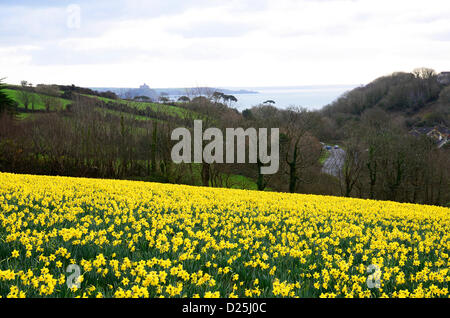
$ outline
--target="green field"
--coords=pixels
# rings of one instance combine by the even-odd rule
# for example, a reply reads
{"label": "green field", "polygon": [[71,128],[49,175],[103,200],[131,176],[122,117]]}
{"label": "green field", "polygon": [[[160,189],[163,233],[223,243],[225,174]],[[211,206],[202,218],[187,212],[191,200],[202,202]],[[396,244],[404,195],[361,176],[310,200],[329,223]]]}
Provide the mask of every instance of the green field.
{"label": "green field", "polygon": [[[255,181],[248,177],[241,175],[231,175],[221,174],[224,179],[225,180],[228,176],[228,183],[230,184],[230,188],[236,189],[257,190],[257,185]],[[201,164],[193,164],[193,172],[194,174],[197,178],[199,180],[197,184],[194,185],[198,186],[202,186],[201,181]],[[229,187],[225,184],[223,184],[222,187]]]}
{"label": "green field", "polygon": [[[18,103],[19,110],[20,109],[25,109],[25,107],[20,98],[20,91],[11,89],[4,89],[5,93],[12,99]],[[44,103],[42,99],[42,94],[35,93],[31,93],[35,101],[34,110],[46,110],[45,104]],[[66,109],[67,105],[72,103],[70,102],[72,101],[65,99],[56,97],[52,97],[52,99],[57,100],[62,107],[62,109]],[[31,103],[28,109],[32,109]]]}
{"label": "green field", "polygon": [[97,111],[103,114],[107,114],[121,118],[119,117],[123,116],[126,119],[132,119],[140,121],[147,121],[160,122],[164,122],[164,121],[157,119],[145,116],[137,115],[129,113],[122,112],[108,109],[100,108],[99,107],[94,109]]}
{"label": "green field", "polygon": [[191,117],[195,118],[199,118],[201,115],[192,111],[187,110],[183,108],[169,105],[147,102],[127,101],[128,100],[118,99],[116,100],[108,98],[90,95],[83,94],[83,96],[89,97],[91,98],[95,98],[104,102],[118,103],[122,104],[127,105],[136,109],[140,110],[148,108],[155,112],[160,112],[172,116],[182,118]]}
{"label": "green field", "polygon": [[[169,116],[181,118],[190,118],[199,119],[204,117],[204,116],[196,112],[180,107],[169,105],[147,102],[143,102],[129,101],[121,99],[116,100],[98,96],[82,94],[83,96],[96,99],[105,102],[118,103],[140,110],[150,108],[152,111],[168,115]],[[31,100],[34,100],[34,109],[30,102],[29,110],[41,111],[46,110],[46,108],[42,94],[35,93],[33,91]],[[12,89],[4,89],[5,93],[12,99],[17,102],[19,111],[26,109],[20,97],[20,90]],[[129,113],[111,110],[103,110],[106,112],[120,116],[126,114],[127,117],[131,117],[138,120],[146,121],[155,120],[145,116],[131,114]],[[73,102],[70,100],[58,97],[51,97],[60,105],[62,110],[65,110],[67,106]],[[26,119],[31,118],[30,114],[24,114],[20,113],[18,117],[20,119]]]}

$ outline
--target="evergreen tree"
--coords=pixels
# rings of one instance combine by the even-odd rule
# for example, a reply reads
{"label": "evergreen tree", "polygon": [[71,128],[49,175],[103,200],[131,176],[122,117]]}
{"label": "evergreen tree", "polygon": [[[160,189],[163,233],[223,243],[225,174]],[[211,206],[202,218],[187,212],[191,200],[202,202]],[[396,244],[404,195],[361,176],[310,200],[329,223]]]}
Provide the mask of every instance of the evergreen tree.
{"label": "evergreen tree", "polygon": [[0,79],[0,114],[6,111],[10,113],[14,112],[16,107],[16,103],[8,96],[4,90],[5,90],[5,86],[2,82],[3,79]]}

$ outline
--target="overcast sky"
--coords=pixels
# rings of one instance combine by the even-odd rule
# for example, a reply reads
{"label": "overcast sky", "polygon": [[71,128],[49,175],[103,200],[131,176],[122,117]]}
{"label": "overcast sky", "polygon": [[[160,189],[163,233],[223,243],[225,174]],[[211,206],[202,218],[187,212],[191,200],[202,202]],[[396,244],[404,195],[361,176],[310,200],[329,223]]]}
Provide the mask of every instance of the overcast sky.
{"label": "overcast sky", "polygon": [[[347,84],[365,84],[378,77],[397,71],[410,71],[416,67],[426,66],[441,71],[450,71],[450,1],[446,0],[182,0],[147,1],[139,0],[90,0],[71,1],[1,0],[0,5],[0,77],[7,77],[7,83],[17,83],[24,78],[34,84],[43,83],[73,84],[92,87],[135,87],[145,82],[152,87],[186,87],[197,86],[236,87]],[[80,20],[77,14],[80,8]]]}

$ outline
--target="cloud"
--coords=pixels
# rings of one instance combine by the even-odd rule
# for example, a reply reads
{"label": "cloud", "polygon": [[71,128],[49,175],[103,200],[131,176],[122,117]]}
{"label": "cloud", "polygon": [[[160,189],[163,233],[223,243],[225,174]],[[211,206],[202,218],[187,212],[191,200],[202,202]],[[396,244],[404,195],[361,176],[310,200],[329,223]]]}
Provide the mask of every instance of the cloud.
{"label": "cloud", "polygon": [[[409,71],[415,67],[425,65],[441,71],[447,67],[450,53],[450,3],[446,0],[429,0],[426,6],[419,0],[378,1],[362,0],[232,0],[228,1],[210,0],[189,0],[146,1],[140,0],[94,1],[20,1],[1,1],[0,14],[0,68],[15,82],[33,76],[33,81],[72,82],[88,86],[132,86],[142,81],[153,82],[155,86],[190,86],[200,84],[215,86],[245,86],[364,83],[393,71]],[[81,29],[67,28],[67,5],[73,2],[81,7]]]}
{"label": "cloud", "polygon": [[182,36],[185,38],[208,38],[233,37],[242,36],[254,29],[255,28],[250,25],[243,23],[213,22],[208,22],[194,23],[186,27],[169,29],[169,31],[173,32]]}

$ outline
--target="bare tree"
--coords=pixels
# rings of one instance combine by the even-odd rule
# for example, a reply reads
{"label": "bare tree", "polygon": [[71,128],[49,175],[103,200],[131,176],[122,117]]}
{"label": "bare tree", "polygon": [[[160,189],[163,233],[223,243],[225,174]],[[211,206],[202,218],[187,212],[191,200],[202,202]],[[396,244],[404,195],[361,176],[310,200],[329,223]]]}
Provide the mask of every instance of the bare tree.
{"label": "bare tree", "polygon": [[421,68],[417,68],[413,70],[412,74],[417,78],[427,80],[431,78],[436,77],[437,75],[436,71],[433,69],[422,67]]}
{"label": "bare tree", "polygon": [[21,80],[21,88],[18,95],[20,101],[24,106],[27,111],[32,100],[32,93],[33,95],[32,88],[32,84],[27,82],[28,81],[23,80],[22,82]]}
{"label": "bare tree", "polygon": [[346,147],[343,167],[339,172],[339,177],[341,189],[341,194],[347,197],[350,196],[355,185],[359,180],[364,164],[363,157],[363,151],[360,139],[357,137],[353,137],[350,141],[346,143]]}
{"label": "bare tree", "polygon": [[303,182],[309,182],[304,173],[305,169],[317,165],[322,151],[320,144],[316,138],[310,133],[316,124],[316,117],[305,109],[297,108],[291,108],[285,115],[285,124],[283,128],[285,138],[282,142],[282,154],[284,154],[284,171],[288,176],[289,192],[296,192],[298,183]]}
{"label": "bare tree", "polygon": [[48,85],[38,85],[36,89],[40,94],[40,97],[45,107],[47,112],[49,112],[52,110],[59,110],[62,106],[60,100],[58,99],[59,91],[57,87],[58,86]]}

